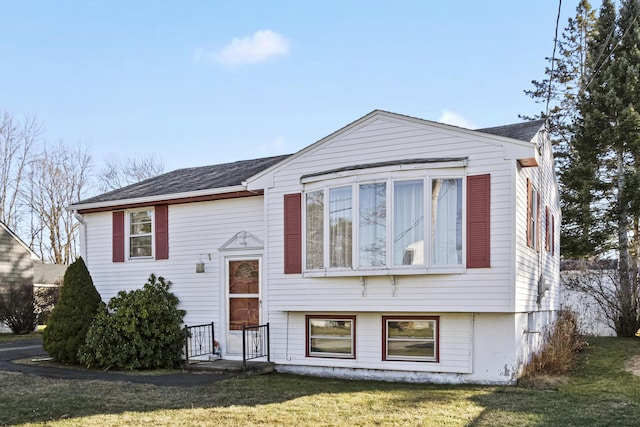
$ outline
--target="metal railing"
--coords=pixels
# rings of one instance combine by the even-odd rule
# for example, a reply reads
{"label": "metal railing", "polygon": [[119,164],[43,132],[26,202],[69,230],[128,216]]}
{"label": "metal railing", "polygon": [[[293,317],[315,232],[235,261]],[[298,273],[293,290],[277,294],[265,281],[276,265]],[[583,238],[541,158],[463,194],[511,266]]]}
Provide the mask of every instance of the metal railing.
{"label": "metal railing", "polygon": [[214,354],[215,350],[214,327],[214,323],[212,322],[209,324],[190,326],[185,325],[184,330],[185,359],[187,364],[189,361],[189,357],[195,357],[210,354]]}
{"label": "metal railing", "polygon": [[246,370],[246,364],[248,360],[266,357],[270,363],[269,329],[269,323],[265,324],[266,325],[243,326],[243,370]]}

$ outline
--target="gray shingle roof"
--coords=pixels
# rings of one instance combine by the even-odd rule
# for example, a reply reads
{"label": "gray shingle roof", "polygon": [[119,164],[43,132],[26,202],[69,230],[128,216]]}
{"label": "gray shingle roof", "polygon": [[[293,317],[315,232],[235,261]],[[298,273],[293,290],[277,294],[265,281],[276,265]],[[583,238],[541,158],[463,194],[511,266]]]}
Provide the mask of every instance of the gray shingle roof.
{"label": "gray shingle roof", "polygon": [[476,131],[519,140],[524,141],[531,141],[536,134],[545,122],[544,118],[539,120],[537,120],[519,123],[501,126],[478,129]]}
{"label": "gray shingle roof", "polygon": [[41,284],[62,284],[63,279],[68,265],[49,264],[35,263],[33,265],[34,283]]}
{"label": "gray shingle roof", "polygon": [[[290,156],[290,155],[277,156],[208,166],[180,169],[134,184],[77,202],[77,205],[117,201],[131,199],[193,192],[204,190],[238,186],[253,175],[265,170]],[[508,125],[478,129],[476,131],[524,141],[531,141],[544,123],[544,119]]]}
{"label": "gray shingle roof", "polygon": [[104,202],[180,193],[184,193],[202,190],[237,186],[250,177],[289,157],[289,155],[281,155],[272,157],[239,161],[230,163],[181,169],[172,171],[147,180],[80,201],[78,204],[84,204]]}

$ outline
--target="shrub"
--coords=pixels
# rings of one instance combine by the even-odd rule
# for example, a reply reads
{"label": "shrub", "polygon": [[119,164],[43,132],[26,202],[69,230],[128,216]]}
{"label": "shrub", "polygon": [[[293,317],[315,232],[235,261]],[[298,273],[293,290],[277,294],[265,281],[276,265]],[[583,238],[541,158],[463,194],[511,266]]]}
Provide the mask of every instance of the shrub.
{"label": "shrub", "polygon": [[169,292],[171,282],[151,274],[143,288],[128,292],[122,291],[109,301],[108,305],[102,304],[87,334],[84,345],[79,350],[79,360],[88,367],[124,369],[152,369],[173,367],[180,361],[183,343],[183,333],[181,326],[185,311],[177,309],[179,300],[173,293]]}
{"label": "shrub", "polygon": [[60,290],[60,286],[50,287],[35,287],[34,285],[33,294],[34,294],[35,310],[38,316],[38,324],[42,325],[47,323],[51,312],[59,300]]}
{"label": "shrub", "polygon": [[577,317],[575,313],[569,309],[563,309],[559,311],[557,320],[553,323],[552,327],[545,332],[545,343],[542,349],[539,353],[533,355],[531,360],[524,370],[522,377],[529,378],[541,375],[545,375],[554,376],[566,374],[574,368],[578,358],[578,353],[585,347],[586,343],[578,334]]}
{"label": "shrub", "polygon": [[85,336],[100,303],[101,298],[95,287],[85,264],[81,257],[69,266],[65,273],[58,303],[51,312],[48,322],[43,334],[43,342],[44,348],[50,356],[60,361],[78,363],[77,355],[78,350],[84,341]]}
{"label": "shrub", "polygon": [[38,314],[36,311],[34,296],[33,285],[27,284],[9,285],[6,293],[0,293],[0,321],[5,323],[15,335],[22,335],[30,333],[34,331],[38,324]]}

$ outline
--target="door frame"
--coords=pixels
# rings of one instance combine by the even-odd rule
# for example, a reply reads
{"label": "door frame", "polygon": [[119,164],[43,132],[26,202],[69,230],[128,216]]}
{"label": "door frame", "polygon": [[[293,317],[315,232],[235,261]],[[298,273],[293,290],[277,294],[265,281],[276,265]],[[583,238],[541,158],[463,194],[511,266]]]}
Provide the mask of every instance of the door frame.
{"label": "door frame", "polygon": [[238,356],[242,357],[242,352],[241,348],[239,353],[236,351],[229,353],[229,346],[232,335],[241,335],[243,331],[231,331],[229,328],[230,306],[229,302],[230,298],[229,287],[230,282],[229,277],[229,263],[235,261],[258,261],[258,291],[259,323],[262,324],[264,319],[263,288],[263,257],[262,253],[251,252],[244,254],[230,254],[223,257],[221,269],[223,276],[221,282],[222,289],[220,295],[224,295],[221,299],[221,308],[220,312],[223,314],[220,325],[220,332],[222,332],[220,341],[222,356]]}

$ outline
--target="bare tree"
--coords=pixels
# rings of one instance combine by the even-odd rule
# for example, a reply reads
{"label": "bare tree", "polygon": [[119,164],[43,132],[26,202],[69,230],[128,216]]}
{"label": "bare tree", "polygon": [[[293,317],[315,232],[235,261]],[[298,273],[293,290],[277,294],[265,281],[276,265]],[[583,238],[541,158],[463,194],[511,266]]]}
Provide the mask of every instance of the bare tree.
{"label": "bare tree", "polygon": [[72,212],[66,210],[67,206],[82,199],[88,189],[91,159],[85,147],[71,148],[61,142],[51,147],[45,146],[35,160],[30,163],[29,177],[30,187],[28,192],[22,193],[35,217],[32,221],[31,233],[31,247],[43,258],[57,264],[68,264],[72,262],[77,251],[77,241],[76,237],[78,226]]}
{"label": "bare tree", "polygon": [[[562,283],[567,289],[579,291],[588,295],[594,300],[599,307],[602,315],[606,318],[607,324],[615,331],[618,336],[625,336],[625,330],[629,328],[628,323],[628,313],[630,309],[626,305],[631,304],[636,312],[640,311],[640,289],[636,280],[632,281],[632,285],[629,290],[620,279],[620,274],[616,261],[606,260],[599,261],[572,261],[570,268],[565,268],[565,272],[562,276]],[[628,291],[632,295],[625,295]]]}
{"label": "bare tree", "polygon": [[115,155],[109,156],[105,161],[105,167],[99,175],[99,187],[100,191],[105,192],[116,189],[154,177],[164,172],[164,163],[153,153],[143,157],[132,157],[123,159]]}
{"label": "bare tree", "polygon": [[41,135],[42,125],[36,118],[27,116],[22,121],[14,119],[12,115],[5,111],[0,111],[0,220],[11,228],[17,231],[19,228],[21,216],[19,195],[24,181],[27,166],[32,159],[35,146]]}

